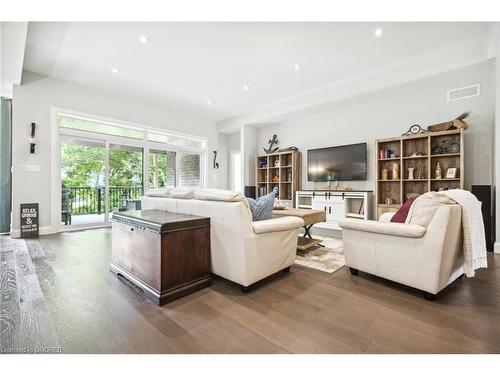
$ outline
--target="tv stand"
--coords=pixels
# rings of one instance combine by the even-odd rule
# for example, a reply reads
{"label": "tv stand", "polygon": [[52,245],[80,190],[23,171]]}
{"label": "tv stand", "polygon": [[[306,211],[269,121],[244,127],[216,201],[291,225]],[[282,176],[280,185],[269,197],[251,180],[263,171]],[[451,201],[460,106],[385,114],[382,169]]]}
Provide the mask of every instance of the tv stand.
{"label": "tv stand", "polygon": [[324,210],[326,214],[326,222],[315,224],[315,228],[323,228],[328,229],[341,230],[341,227],[338,225],[339,221],[345,218],[353,218],[363,220],[367,220],[372,218],[372,191],[333,190],[303,190],[296,192],[296,208],[307,209]]}

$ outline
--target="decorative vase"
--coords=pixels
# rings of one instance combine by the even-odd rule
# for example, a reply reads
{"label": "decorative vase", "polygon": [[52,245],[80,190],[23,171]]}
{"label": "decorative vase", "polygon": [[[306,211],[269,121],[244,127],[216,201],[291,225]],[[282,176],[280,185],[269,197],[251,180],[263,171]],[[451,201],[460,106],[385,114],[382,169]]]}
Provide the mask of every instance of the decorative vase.
{"label": "decorative vase", "polygon": [[408,178],[409,180],[413,180],[414,178],[414,168],[408,168]]}
{"label": "decorative vase", "polygon": [[384,168],[381,171],[381,180],[388,180],[388,170]]}
{"label": "decorative vase", "polygon": [[420,169],[419,167],[417,170],[417,175],[416,177],[418,180],[423,179],[421,170]]}
{"label": "decorative vase", "polygon": [[441,179],[442,177],[442,171],[440,165],[440,163],[438,162],[436,167],[435,174],[435,178],[437,179]]}
{"label": "decorative vase", "polygon": [[393,163],[392,166],[392,179],[394,180],[398,180],[399,178],[399,164],[397,163]]}

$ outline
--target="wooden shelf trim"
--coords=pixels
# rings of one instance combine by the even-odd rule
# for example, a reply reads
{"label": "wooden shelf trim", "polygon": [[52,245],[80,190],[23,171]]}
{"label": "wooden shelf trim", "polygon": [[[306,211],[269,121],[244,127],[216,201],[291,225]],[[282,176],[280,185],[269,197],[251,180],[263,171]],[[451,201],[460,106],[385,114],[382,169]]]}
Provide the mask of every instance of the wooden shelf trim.
{"label": "wooden shelf trim", "polygon": [[431,156],[432,158],[441,157],[460,157],[461,154],[459,153],[445,153],[441,154],[432,154]]}

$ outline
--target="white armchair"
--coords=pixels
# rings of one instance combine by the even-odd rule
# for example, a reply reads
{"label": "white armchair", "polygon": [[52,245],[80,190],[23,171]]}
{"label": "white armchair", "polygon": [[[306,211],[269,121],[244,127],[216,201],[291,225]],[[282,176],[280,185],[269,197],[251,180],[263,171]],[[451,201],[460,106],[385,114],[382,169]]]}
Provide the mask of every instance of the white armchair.
{"label": "white armchair", "polygon": [[463,274],[463,261],[461,215],[461,207],[456,204],[444,204],[435,209],[428,225],[393,223],[389,221],[393,214],[386,213],[381,216],[379,221],[367,221],[356,219],[345,219],[340,224],[343,229],[343,240],[346,265],[350,267],[351,273],[355,276],[359,270],[424,291],[426,299],[432,299],[437,293]]}

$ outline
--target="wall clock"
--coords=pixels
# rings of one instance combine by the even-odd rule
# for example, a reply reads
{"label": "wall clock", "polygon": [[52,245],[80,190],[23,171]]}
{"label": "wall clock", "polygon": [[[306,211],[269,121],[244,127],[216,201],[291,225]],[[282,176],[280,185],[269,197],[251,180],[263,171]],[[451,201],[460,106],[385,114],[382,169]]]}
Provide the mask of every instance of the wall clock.
{"label": "wall clock", "polygon": [[427,132],[419,125],[415,124],[411,126],[407,132],[403,134],[403,136],[410,135],[414,135],[421,134]]}

